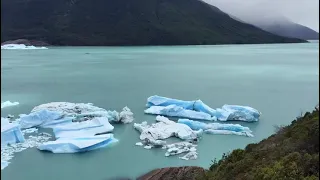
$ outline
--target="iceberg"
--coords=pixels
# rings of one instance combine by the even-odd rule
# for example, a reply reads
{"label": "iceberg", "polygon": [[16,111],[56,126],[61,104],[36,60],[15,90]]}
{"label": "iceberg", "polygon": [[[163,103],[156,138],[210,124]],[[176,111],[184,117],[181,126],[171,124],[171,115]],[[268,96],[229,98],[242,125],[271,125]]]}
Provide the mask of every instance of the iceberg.
{"label": "iceberg", "polygon": [[100,133],[104,133],[113,131],[114,127],[110,124],[107,118],[98,117],[89,121],[77,122],[71,122],[66,124],[60,125],[54,127],[53,130],[54,133],[56,138],[78,137],[83,136],[93,136]]}
{"label": "iceberg", "polygon": [[2,102],[1,105],[1,109],[7,107],[19,105],[19,102],[18,102],[4,101],[6,102]]}
{"label": "iceberg", "polygon": [[165,146],[165,149],[167,149],[167,153],[166,151],[165,156],[171,156],[179,154],[192,152],[196,152],[196,146],[198,146],[189,142],[177,142],[179,143],[175,143]]}
{"label": "iceberg", "polygon": [[196,151],[192,151],[188,153],[181,157],[179,157],[180,159],[187,160],[193,160],[197,159],[198,155],[197,157],[198,153]]}
{"label": "iceberg", "polygon": [[145,110],[144,112],[148,114],[162,115],[174,117],[179,117],[186,118],[203,120],[207,120],[211,121],[212,120],[216,120],[215,118],[208,114],[203,112],[199,112],[182,108],[182,107],[175,105],[169,105],[167,106],[152,106]]}
{"label": "iceberg", "polygon": [[[28,136],[30,137],[24,140],[26,141],[8,145],[4,144],[1,144],[1,169],[3,169],[9,165],[9,160],[13,158],[15,153],[20,152],[28,148],[30,148],[38,146],[44,142],[48,141],[51,137],[51,135],[46,133],[41,133],[37,136]],[[31,133],[35,130],[34,129],[31,131],[24,130],[23,129],[22,134],[26,134]]]}
{"label": "iceberg", "polygon": [[1,170],[2,170],[9,165],[9,162],[5,161],[2,161],[1,159]]}
{"label": "iceberg", "polygon": [[29,128],[38,126],[43,127],[50,127],[50,125],[54,125],[64,123],[71,123],[73,118],[63,118],[63,114],[59,112],[51,111],[44,109],[36,112],[33,112],[27,115],[20,115],[20,118],[17,120],[20,124],[22,128]]}
{"label": "iceberg", "polygon": [[81,103],[59,102],[50,102],[52,103],[43,104],[35,107],[31,112],[37,112],[41,110],[47,110],[55,112],[58,112],[66,116],[70,116],[75,117],[74,121],[84,121],[93,119],[95,117],[103,117],[107,118],[110,122],[119,123],[130,123],[134,120],[132,111],[127,107],[124,107],[122,111],[119,113],[116,111],[109,111],[99,107],[95,106],[91,103]]}
{"label": "iceberg", "polygon": [[253,122],[258,121],[261,114],[258,110],[248,106],[232,105],[223,105],[222,108],[213,109],[204,103],[200,100],[190,101],[185,101],[163,97],[155,95],[148,98],[146,106],[148,106],[144,113],[150,114],[163,115],[167,116],[187,118],[192,119],[204,120],[217,121],[215,120],[223,121],[232,120]]}
{"label": "iceberg", "polygon": [[105,134],[103,135],[76,137],[60,138],[54,141],[49,141],[45,143],[44,143],[38,147],[39,150],[48,151],[50,151],[54,153],[69,153],[84,152],[93,150],[109,146],[114,143],[118,141],[118,140],[113,137],[113,134]]}
{"label": "iceberg", "polygon": [[1,49],[18,50],[33,49],[49,49],[45,47],[37,47],[30,45],[32,46],[28,46],[23,44],[7,44],[5,45],[1,45]]}
{"label": "iceberg", "polygon": [[202,130],[197,131],[193,131],[191,128],[184,124],[174,122],[165,117],[161,116],[157,116],[156,119],[158,122],[156,123],[151,125],[147,125],[147,122],[142,122],[141,124],[137,123],[134,123],[134,128],[138,130],[141,134],[140,133],[140,138],[143,142],[148,143],[154,145],[164,145],[166,141],[160,141],[171,137],[177,137],[183,140],[197,140],[202,134]]}
{"label": "iceberg", "polygon": [[187,119],[180,119],[179,118],[178,123],[184,124],[190,127],[191,129],[196,130],[202,130],[206,133],[211,134],[227,134],[240,135],[244,136],[253,137],[252,132],[250,129],[250,128],[242,126],[238,124],[229,124],[213,123],[209,123],[209,124],[201,122],[191,120]]}
{"label": "iceberg", "polygon": [[26,141],[25,140],[20,128],[20,125],[16,123],[10,123],[5,120],[7,118],[1,118],[1,145],[12,144],[22,142]]}

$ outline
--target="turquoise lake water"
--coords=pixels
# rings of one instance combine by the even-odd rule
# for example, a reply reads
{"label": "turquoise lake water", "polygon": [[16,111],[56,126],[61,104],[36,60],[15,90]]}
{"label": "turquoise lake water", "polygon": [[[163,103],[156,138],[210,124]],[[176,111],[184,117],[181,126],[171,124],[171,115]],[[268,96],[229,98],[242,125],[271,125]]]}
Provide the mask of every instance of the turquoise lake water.
{"label": "turquoise lake water", "polygon": [[261,120],[256,123],[239,123],[251,128],[255,137],[251,138],[228,135],[204,135],[198,146],[198,159],[186,161],[173,157],[164,157],[164,150],[147,150],[134,145],[139,141],[139,133],[133,128],[132,124],[116,125],[114,133],[119,142],[112,147],[79,154],[54,154],[40,151],[35,148],[16,153],[9,166],[1,171],[1,178],[9,180],[68,180],[72,179],[83,180],[104,180],[114,177],[129,177],[134,178],[155,168],[170,166],[177,166],[194,165],[208,168],[214,158],[220,158],[223,153],[238,148],[243,148],[249,143],[257,142],[274,133],[274,125],[287,125],[302,112],[312,110],[318,102],[319,96],[319,43],[307,43],[303,44],[242,45],[208,46],[144,47],[53,47],[47,50],[1,50],[1,101],[7,100],[21,102],[18,106],[1,109],[1,115],[29,113],[34,106],[45,103],[56,101],[81,102],[90,102],[102,108],[120,111],[124,106],[128,106],[134,113],[136,122],[148,121],[150,123],[155,122],[155,116],[143,114],[147,98],[152,95],[158,95],[187,100],[193,100],[200,99],[213,108],[218,108],[225,104],[234,104],[251,106],[262,112]]}

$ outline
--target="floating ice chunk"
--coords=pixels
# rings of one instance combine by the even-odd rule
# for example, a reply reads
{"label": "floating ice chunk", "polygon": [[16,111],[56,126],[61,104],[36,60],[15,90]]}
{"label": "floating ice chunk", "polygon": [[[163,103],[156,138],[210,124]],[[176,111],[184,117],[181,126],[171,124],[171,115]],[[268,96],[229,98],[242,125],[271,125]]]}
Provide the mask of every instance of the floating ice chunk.
{"label": "floating ice chunk", "polygon": [[203,120],[218,120],[222,121],[233,120],[247,121],[251,122],[254,121],[258,121],[261,114],[259,111],[251,107],[246,106],[232,105],[225,105],[221,108],[213,109],[206,105],[201,100],[191,101],[185,101],[174,99],[158,96],[150,96],[147,101],[147,105],[145,105],[149,108],[145,110],[145,113],[169,116]]}
{"label": "floating ice chunk", "polygon": [[19,105],[19,102],[18,102],[4,101],[6,102],[2,102],[1,105],[1,109],[7,107]]}
{"label": "floating ice chunk", "polygon": [[195,145],[189,142],[177,142],[179,143],[174,143],[166,146],[167,150],[167,153],[166,151],[165,156],[170,156],[184,153],[189,152],[196,152],[196,146],[198,145]]}
{"label": "floating ice chunk", "polygon": [[210,134],[218,134],[231,135],[235,135],[244,136],[253,137],[253,134],[249,132],[244,131],[242,132],[238,132],[227,130],[219,130],[207,129],[209,130],[205,130],[204,132]]}
{"label": "floating ice chunk", "polygon": [[134,120],[132,111],[127,107],[124,107],[122,112],[118,113],[117,111],[109,111],[99,107],[94,106],[92,103],[81,103],[59,102],[50,102],[52,103],[43,104],[36,107],[32,110],[32,112],[36,112],[45,109],[50,111],[59,112],[66,116],[71,116],[75,117],[74,121],[83,121],[90,120],[96,117],[103,117],[108,118],[109,122],[122,123],[129,123],[133,121]]}
{"label": "floating ice chunk", "polygon": [[26,134],[38,132],[38,129],[36,128],[31,128],[23,130],[22,131],[23,136],[25,134]]}
{"label": "floating ice chunk", "polygon": [[158,122],[154,124],[149,125],[145,122],[140,123],[142,124],[134,123],[134,128],[141,132],[140,139],[141,140],[147,143],[152,143],[150,144],[156,143],[156,145],[166,144],[165,143],[165,141],[156,141],[158,140],[162,140],[166,139],[170,137],[177,137],[184,140],[191,140],[198,139],[198,137],[202,135],[202,130],[197,131],[193,131],[191,128],[184,124],[176,123],[163,116],[157,116],[156,119]]}
{"label": "floating ice chunk", "polygon": [[51,141],[44,143],[38,147],[39,150],[43,150],[50,151],[54,153],[69,153],[84,152],[93,150],[109,146],[114,143],[118,141],[118,140],[113,137],[113,134],[103,134],[105,135],[90,136],[78,137],[64,138],[60,138],[54,141]]}
{"label": "floating ice chunk", "polygon": [[2,161],[1,159],[1,170],[2,170],[9,165],[9,162],[5,161]]}
{"label": "floating ice chunk", "polygon": [[230,105],[224,105],[221,109],[229,113],[228,117],[224,118],[219,118],[222,120],[232,120],[249,121],[251,122],[258,121],[261,114],[259,111],[253,108],[248,106]]}
{"label": "floating ice chunk", "polygon": [[150,96],[147,100],[147,107],[156,106],[165,106],[174,105],[184,108],[182,109],[192,110],[209,114],[212,116],[214,116],[216,111],[205,104],[200,100],[190,101],[186,101],[169,98],[159,96],[155,95],[156,96]]}
{"label": "floating ice chunk", "polygon": [[1,49],[17,50],[21,50],[32,49],[47,49],[49,48],[43,47],[37,47],[30,45],[32,46],[28,46],[23,44],[8,44],[4,45],[1,45]]}
{"label": "floating ice chunk", "polygon": [[143,146],[143,143],[142,142],[138,142],[134,145],[139,146]]}
{"label": "floating ice chunk", "polygon": [[[17,143],[22,142],[26,141],[25,140],[20,128],[20,125],[16,123],[4,123],[6,124],[1,124],[1,145]],[[3,121],[3,119],[0,120]]]}
{"label": "floating ice chunk", "polygon": [[200,130],[200,129],[204,130],[205,133],[214,134],[227,134],[242,135],[246,136],[253,137],[252,132],[248,127],[245,127],[238,124],[230,124],[212,123],[206,124],[206,123],[195,121],[187,119],[180,119],[179,118],[178,123],[184,124],[190,127],[191,129],[196,130]]}
{"label": "floating ice chunk", "polygon": [[1,165],[3,170],[3,165],[8,165],[9,163],[8,161],[13,158],[15,153],[20,152],[28,148],[34,147],[39,145],[49,140],[50,136],[45,136],[40,133],[38,136],[31,136],[23,142],[7,145],[5,144],[1,144],[1,159],[2,163]]}
{"label": "floating ice chunk", "polygon": [[1,126],[5,125],[10,123],[8,118],[5,118],[1,117]]}
{"label": "floating ice chunk", "polygon": [[60,138],[64,137],[65,138],[70,137],[93,136],[100,133],[104,133],[113,131],[114,127],[110,124],[107,118],[99,117],[97,117],[93,119],[88,121],[76,122],[72,122],[61,125],[56,126],[52,129],[54,133],[56,138]]}
{"label": "floating ice chunk", "polygon": [[125,123],[130,123],[134,120],[133,115],[133,114],[129,108],[128,107],[124,107],[123,110],[124,111],[121,111],[119,116],[120,116],[119,120],[121,120],[119,121],[123,123],[127,124]]}
{"label": "floating ice chunk", "polygon": [[143,147],[146,149],[150,149],[154,147],[151,145],[147,145]]}
{"label": "floating ice chunk", "polygon": [[[59,112],[46,110],[47,109],[44,109],[39,111],[30,113],[29,115],[20,115],[20,119],[18,120],[23,128],[27,128],[39,126],[48,126],[48,124],[52,124],[52,121],[56,121],[56,120],[60,123],[61,123],[60,121],[63,116],[64,115]],[[66,120],[71,123],[72,119],[71,119]]]}
{"label": "floating ice chunk", "polygon": [[162,115],[174,117],[178,117],[203,120],[208,120],[213,121],[211,120],[216,120],[216,118],[211,116],[212,115],[203,112],[199,112],[191,110],[185,109],[182,107],[175,105],[170,105],[166,106],[152,106],[145,110],[144,112],[148,114]]}
{"label": "floating ice chunk", "polygon": [[198,153],[194,151],[192,151],[190,152],[185,155],[181,157],[179,157],[180,159],[187,160],[192,160],[197,159],[197,157]]}

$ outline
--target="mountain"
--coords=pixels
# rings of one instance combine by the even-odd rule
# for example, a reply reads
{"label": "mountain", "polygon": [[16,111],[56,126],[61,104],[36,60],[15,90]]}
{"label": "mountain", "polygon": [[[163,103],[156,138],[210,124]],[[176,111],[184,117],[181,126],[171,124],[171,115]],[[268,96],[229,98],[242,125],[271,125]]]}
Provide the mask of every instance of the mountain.
{"label": "mountain", "polygon": [[286,17],[283,13],[283,6],[284,2],[280,1],[251,1],[247,3],[244,3],[240,1],[236,1],[232,2],[234,6],[230,6],[230,2],[226,1],[218,0],[203,0],[220,8],[227,13],[234,19],[244,23],[245,22],[253,25],[271,33],[281,36],[288,37],[297,38],[307,40],[319,40],[319,33],[307,27],[294,22]]}
{"label": "mountain", "polygon": [[304,42],[306,41],[294,38],[287,38],[271,34],[251,25],[234,20],[228,15],[217,8],[199,0],[93,0],[95,1],[86,0],[1,0],[1,42],[19,39],[37,40],[54,45],[163,45],[187,45],[210,44],[233,44],[256,43],[289,43]]}
{"label": "mountain", "polygon": [[307,40],[318,40],[319,38],[319,33],[307,27],[293,22],[286,18],[282,16],[279,16],[271,18],[267,18],[262,16],[260,19],[248,19],[244,18],[243,21],[254,25],[264,30],[280,36],[296,38]]}
{"label": "mountain", "polygon": [[245,149],[237,149],[228,154],[224,154],[221,160],[218,161],[214,160],[212,165],[207,171],[199,167],[177,167],[165,168],[154,170],[140,177],[139,180],[162,180],[160,179],[173,180],[179,179],[202,180],[258,180],[262,179],[267,180],[319,180],[319,106],[318,106],[312,113],[308,112],[303,116],[299,117],[288,126],[281,126],[276,128],[276,133],[256,144],[248,144]]}

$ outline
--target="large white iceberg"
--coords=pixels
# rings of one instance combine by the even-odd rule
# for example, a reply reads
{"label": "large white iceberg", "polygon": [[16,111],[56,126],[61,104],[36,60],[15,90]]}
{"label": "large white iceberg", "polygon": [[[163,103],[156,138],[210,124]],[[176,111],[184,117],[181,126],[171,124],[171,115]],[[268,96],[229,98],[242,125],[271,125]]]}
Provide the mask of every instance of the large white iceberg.
{"label": "large white iceberg", "polygon": [[35,107],[31,112],[37,112],[41,110],[47,110],[55,112],[59,112],[64,115],[67,116],[71,116],[75,117],[75,121],[81,121],[90,120],[95,117],[103,117],[107,118],[110,122],[121,123],[130,123],[134,120],[132,111],[127,107],[124,107],[122,111],[119,113],[116,111],[109,111],[99,107],[95,106],[91,103],[81,103],[59,102],[50,102],[52,103],[43,104]]}
{"label": "large white iceberg", "polygon": [[105,135],[87,136],[72,137],[64,138],[60,138],[54,141],[49,141],[39,146],[38,149],[41,150],[50,151],[54,153],[69,153],[84,152],[89,151],[108,146],[118,141],[118,140],[113,137],[113,134],[103,134]]}
{"label": "large white iceberg", "polygon": [[197,140],[202,133],[202,130],[197,131],[193,131],[191,128],[184,124],[177,123],[168,119],[168,118],[161,116],[157,116],[156,119],[158,122],[154,124],[149,125],[148,126],[146,122],[140,123],[142,124],[136,123],[134,123],[134,128],[138,130],[141,134],[140,133],[140,138],[143,142],[148,143],[154,145],[161,145],[165,144],[165,141],[161,141],[170,137],[177,137],[183,140]]}
{"label": "large white iceberg", "polygon": [[77,122],[73,122],[61,125],[56,126],[52,129],[54,133],[56,138],[60,138],[65,137],[63,138],[72,137],[89,136],[93,136],[100,133],[104,133],[113,131],[114,127],[109,123],[108,119],[99,117],[98,117],[88,121]]}
{"label": "large white iceberg", "polygon": [[12,144],[22,142],[26,141],[25,140],[20,128],[20,125],[16,123],[11,123],[7,120],[9,119],[3,118],[1,116],[1,145]]}
{"label": "large white iceberg", "polygon": [[234,120],[247,121],[251,122],[254,121],[258,121],[261,113],[257,110],[253,108],[247,106],[231,105],[225,105],[221,108],[213,109],[206,105],[201,100],[189,101],[185,101],[174,99],[158,96],[150,96],[147,101],[147,105],[145,105],[149,108],[145,110],[145,113],[152,114],[163,115],[167,116],[188,118],[192,119],[211,120],[217,120],[221,121]]}
{"label": "large white iceberg", "polygon": [[5,45],[1,45],[1,49],[17,50],[33,49],[49,49],[45,47],[37,47],[30,45],[32,46],[28,46],[23,44],[7,44]]}
{"label": "large white iceberg", "polygon": [[19,104],[19,102],[18,102],[4,101],[6,102],[2,102],[1,105],[1,109],[6,107],[15,106]]}
{"label": "large white iceberg", "polygon": [[230,124],[212,123],[206,124],[206,123],[195,121],[187,119],[180,119],[179,118],[178,123],[184,124],[190,127],[191,129],[196,130],[200,130],[200,129],[204,130],[205,133],[212,134],[227,134],[240,135],[244,136],[253,137],[252,131],[247,127],[242,126],[238,124]]}

